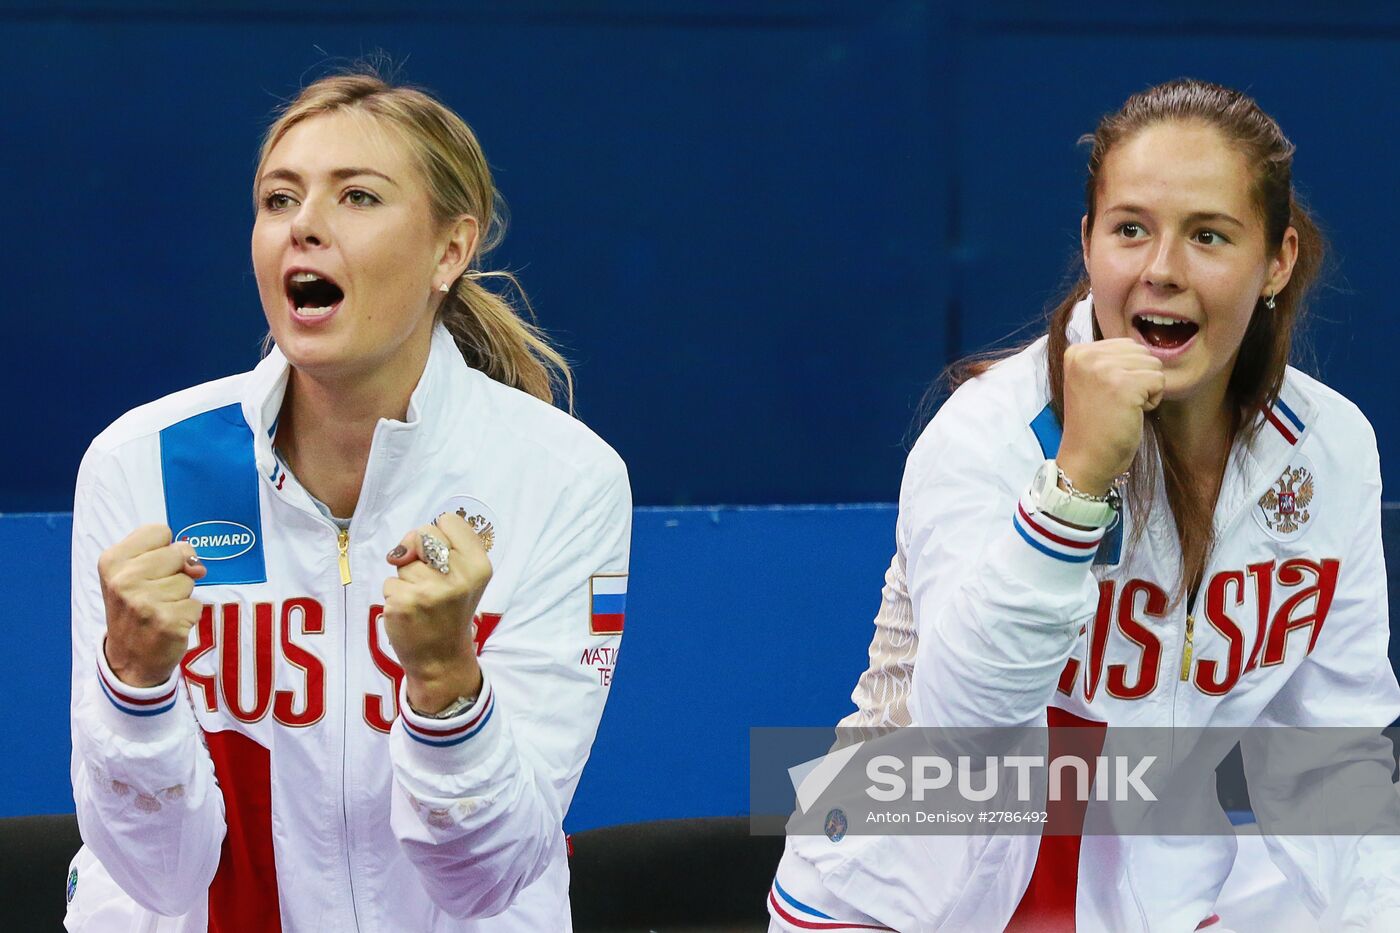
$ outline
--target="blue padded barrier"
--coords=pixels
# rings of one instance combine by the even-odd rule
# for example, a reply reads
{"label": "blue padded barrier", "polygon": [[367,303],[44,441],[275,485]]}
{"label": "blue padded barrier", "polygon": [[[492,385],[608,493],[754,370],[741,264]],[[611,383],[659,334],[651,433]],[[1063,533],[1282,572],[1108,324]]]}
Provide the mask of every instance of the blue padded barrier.
{"label": "blue padded barrier", "polygon": [[[748,729],[752,726],[827,726],[850,710],[849,693],[864,664],[883,573],[893,549],[894,505],[637,509],[626,630],[608,709],[567,823],[571,831],[638,820],[743,814],[748,811]],[[68,609],[70,516],[65,513],[0,515],[0,586],[15,597],[0,629],[0,672],[9,700],[0,738],[7,766],[0,770],[0,816],[72,811],[68,773],[69,615]],[[1390,505],[1384,515],[1392,625],[1400,615],[1400,506]],[[1400,661],[1400,638],[1392,637],[1391,662]]]}

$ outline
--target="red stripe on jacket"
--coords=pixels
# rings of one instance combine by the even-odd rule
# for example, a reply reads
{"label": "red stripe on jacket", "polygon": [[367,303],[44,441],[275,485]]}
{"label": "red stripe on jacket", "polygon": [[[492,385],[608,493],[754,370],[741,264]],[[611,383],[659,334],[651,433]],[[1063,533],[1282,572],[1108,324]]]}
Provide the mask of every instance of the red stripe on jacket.
{"label": "red stripe on jacket", "polygon": [[278,883],[273,846],[272,829],[270,751],[239,732],[229,731],[204,733],[225,805],[226,834],[223,841],[218,869],[208,892],[208,933],[281,933]]}
{"label": "red stripe on jacket", "polygon": [[[1082,829],[1088,802],[1068,798],[1047,801],[1047,819],[1041,838],[1034,869],[1028,887],[1006,929],[1007,933],[1073,933],[1076,928],[1077,888]],[[1047,711],[1050,729],[1049,761],[1068,754],[1087,761],[1091,792],[1095,778],[1096,762],[1105,741],[1106,723],[1084,719],[1051,706]],[[1069,797],[1077,797],[1076,782],[1066,782],[1075,792]]]}
{"label": "red stripe on jacket", "polygon": [[1271,409],[1265,409],[1265,414],[1268,421],[1273,424],[1276,428],[1291,445],[1296,445],[1298,439],[1294,432],[1287,426],[1283,422]]}

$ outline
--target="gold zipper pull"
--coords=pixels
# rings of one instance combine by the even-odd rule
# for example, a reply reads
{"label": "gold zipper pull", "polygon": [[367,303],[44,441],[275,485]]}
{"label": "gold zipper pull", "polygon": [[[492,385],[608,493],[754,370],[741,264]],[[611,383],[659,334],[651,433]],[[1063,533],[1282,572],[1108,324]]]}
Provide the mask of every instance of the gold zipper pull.
{"label": "gold zipper pull", "polygon": [[337,538],[340,578],[342,585],[347,585],[351,583],[351,576],[348,555],[348,544],[349,534],[348,529],[340,529]]}
{"label": "gold zipper pull", "polygon": [[1188,614],[1186,619],[1185,640],[1180,676],[1181,681],[1189,681],[1192,658],[1194,625],[1194,616]]}

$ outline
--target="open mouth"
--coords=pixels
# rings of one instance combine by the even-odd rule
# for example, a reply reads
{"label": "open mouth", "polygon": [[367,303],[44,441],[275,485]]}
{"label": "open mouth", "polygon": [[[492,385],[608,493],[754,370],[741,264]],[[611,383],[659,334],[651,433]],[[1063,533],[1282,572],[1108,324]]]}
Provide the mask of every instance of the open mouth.
{"label": "open mouth", "polygon": [[286,294],[299,313],[305,316],[312,317],[328,314],[344,297],[344,291],[332,280],[315,273],[300,271],[290,274],[286,279]]}
{"label": "open mouth", "polygon": [[1199,331],[1199,325],[1190,321],[1153,314],[1138,314],[1133,317],[1133,325],[1151,347],[1165,349],[1174,349],[1185,345]]}

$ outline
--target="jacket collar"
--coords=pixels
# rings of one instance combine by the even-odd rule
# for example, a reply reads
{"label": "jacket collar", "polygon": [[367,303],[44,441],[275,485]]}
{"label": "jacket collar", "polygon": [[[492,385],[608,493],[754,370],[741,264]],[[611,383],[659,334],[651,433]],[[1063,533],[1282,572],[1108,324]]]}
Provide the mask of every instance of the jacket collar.
{"label": "jacket collar", "polygon": [[[456,418],[474,408],[469,399],[474,380],[454,379],[455,374],[466,366],[453,338],[442,324],[438,322],[432,334],[429,357],[422,375],[410,398],[405,420],[380,419],[375,430],[365,488],[371,488],[371,472],[383,472],[380,468],[390,463],[411,462],[410,458],[428,458],[457,431],[433,430],[431,425],[441,426],[448,417]],[[257,467],[263,475],[274,479],[281,469],[271,446],[292,367],[286,358],[276,346],[252,371],[242,401],[242,413],[253,434]],[[381,494],[392,484],[376,483]],[[406,471],[392,470],[400,475]]]}

